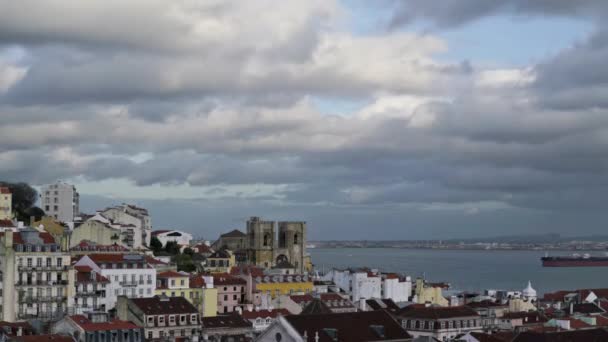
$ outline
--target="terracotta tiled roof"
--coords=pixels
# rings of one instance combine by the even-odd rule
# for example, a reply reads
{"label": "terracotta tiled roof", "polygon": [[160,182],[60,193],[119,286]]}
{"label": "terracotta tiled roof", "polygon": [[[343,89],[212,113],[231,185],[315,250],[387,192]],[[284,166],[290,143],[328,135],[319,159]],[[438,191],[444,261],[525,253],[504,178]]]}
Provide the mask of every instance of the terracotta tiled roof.
{"label": "terracotta tiled roof", "polygon": [[500,307],[508,307],[508,304],[504,304],[495,302],[488,300],[485,300],[477,302],[472,302],[465,305],[472,308],[481,308]]}
{"label": "terracotta tiled roof", "polygon": [[6,187],[0,187],[0,194],[11,194],[10,188]]}
{"label": "terracotta tiled roof", "polygon": [[318,342],[356,342],[386,340],[405,340],[412,337],[385,311],[362,311],[364,312],[340,313],[313,315],[290,315],[285,317],[292,327],[296,329],[300,336],[306,334],[308,338],[307,342],[314,342],[316,338],[316,334],[318,331]]}
{"label": "terracotta tiled roof", "polygon": [[216,274],[213,274],[214,284],[215,285],[246,285],[247,283],[244,279],[225,273],[220,273]]}
{"label": "terracotta tiled roof", "polygon": [[179,314],[193,314],[198,313],[197,309],[183,297],[169,297],[161,298],[157,296],[147,298],[133,298],[129,300],[147,315]]}
{"label": "terracotta tiled roof", "polygon": [[230,273],[232,275],[244,275],[251,274],[252,277],[263,277],[264,275],[264,271],[262,268],[251,265],[238,265],[231,268]]}
{"label": "terracotta tiled roof", "polygon": [[[91,270],[89,267],[89,271],[78,271],[76,274],[76,283],[83,283],[94,282],[91,278]],[[95,282],[102,283],[109,283],[110,281],[105,277],[98,273],[96,273],[95,276]],[[83,267],[81,266],[77,266],[74,268],[79,267]]]}
{"label": "terracotta tiled roof", "polygon": [[252,327],[252,323],[245,319],[241,316],[237,314],[232,314],[230,315],[219,315],[215,317],[203,317],[201,320],[203,329],[222,328],[245,328]]}
{"label": "terracotta tiled roof", "polygon": [[146,256],[141,255],[137,254],[122,254],[124,253],[116,254],[105,253],[101,254],[88,254],[87,256],[94,262],[99,265],[104,264],[111,264],[136,266],[136,268],[147,268]]}
{"label": "terracotta tiled roof", "polygon": [[427,307],[416,307],[408,306],[398,312],[397,314],[399,317],[406,318],[434,319],[436,320],[441,319],[463,317],[468,317],[479,316],[477,312],[471,308],[465,306],[449,307],[435,307],[431,306]]}
{"label": "terracotta tiled roof", "polygon": [[186,274],[182,273],[170,270],[171,271],[168,271],[162,272],[157,275],[157,278],[174,278],[189,277],[189,274],[185,273]]}
{"label": "terracotta tiled roof", "polygon": [[133,323],[129,321],[112,320],[108,322],[94,323],[87,318],[86,316],[82,315],[75,315],[70,317],[70,319],[80,326],[83,330],[88,331],[98,331],[115,330],[136,329],[140,329],[140,327]]}
{"label": "terracotta tiled roof", "polygon": [[15,227],[14,223],[10,220],[5,219],[1,220],[0,221],[0,227],[7,227],[5,228]]}
{"label": "terracotta tiled roof", "polygon": [[8,336],[15,336],[20,329],[24,335],[33,335],[34,331],[31,325],[27,322],[12,322],[0,321],[0,330]]}
{"label": "terracotta tiled roof", "polygon": [[272,310],[254,310],[250,311],[246,310],[242,312],[242,317],[249,320],[253,320],[257,318],[275,318],[280,315],[283,316],[289,315],[291,313],[286,309],[274,309]]}
{"label": "terracotta tiled roof", "polygon": [[510,342],[513,337],[512,333],[508,338],[504,338],[502,335],[494,334],[489,334],[478,332],[471,332],[470,335],[480,342]]}
{"label": "terracotta tiled roof", "polygon": [[95,252],[110,251],[123,251],[125,252],[130,250],[125,247],[117,244],[109,245],[100,245],[87,240],[84,240],[75,246],[70,249],[72,250],[91,251]]}
{"label": "terracotta tiled roof", "polygon": [[151,265],[167,265],[167,263],[166,263],[154,258],[154,257],[147,255],[145,257],[146,262]]}
{"label": "terracotta tiled roof", "polygon": [[191,276],[190,279],[189,284],[190,288],[204,288],[206,284],[204,278],[200,275],[193,275],[195,276]]}

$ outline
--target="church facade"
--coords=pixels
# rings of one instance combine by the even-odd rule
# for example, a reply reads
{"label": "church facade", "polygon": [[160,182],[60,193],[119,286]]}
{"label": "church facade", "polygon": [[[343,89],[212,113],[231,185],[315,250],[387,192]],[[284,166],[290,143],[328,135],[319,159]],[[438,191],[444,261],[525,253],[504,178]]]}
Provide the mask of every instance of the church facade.
{"label": "church facade", "polygon": [[296,271],[303,274],[308,266],[306,250],[306,222],[298,221],[284,221],[280,222],[270,221],[265,221],[258,217],[251,217],[247,222],[247,258],[249,262],[258,266],[266,268],[271,268],[275,266],[282,265],[291,264]]}

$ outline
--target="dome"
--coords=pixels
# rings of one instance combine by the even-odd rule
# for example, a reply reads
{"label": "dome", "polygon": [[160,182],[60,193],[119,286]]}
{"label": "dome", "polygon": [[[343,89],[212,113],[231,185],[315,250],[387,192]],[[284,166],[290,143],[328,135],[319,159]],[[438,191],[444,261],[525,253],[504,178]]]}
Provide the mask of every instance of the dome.
{"label": "dome", "polygon": [[527,287],[522,291],[523,296],[529,298],[535,298],[537,294],[536,290],[532,288],[531,283],[529,280]]}

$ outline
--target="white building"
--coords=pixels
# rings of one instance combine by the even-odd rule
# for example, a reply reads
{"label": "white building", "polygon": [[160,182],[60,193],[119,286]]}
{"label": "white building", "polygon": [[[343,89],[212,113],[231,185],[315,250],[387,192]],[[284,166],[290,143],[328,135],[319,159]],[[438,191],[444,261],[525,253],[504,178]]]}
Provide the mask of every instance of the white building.
{"label": "white building", "polygon": [[113,207],[107,208],[100,212],[104,217],[110,219],[115,224],[126,226],[132,225],[134,227],[133,231],[134,235],[128,237],[133,240],[132,244],[137,248],[140,246],[149,246],[151,238],[152,227],[150,217],[146,209],[137,207],[133,205],[123,204],[122,205]]}
{"label": "white building", "polygon": [[41,193],[41,200],[42,208],[47,216],[51,216],[60,221],[65,222],[73,222],[75,217],[79,215],[79,194],[74,186],[63,182],[58,182],[44,187],[43,186]]}
{"label": "white building", "polygon": [[529,281],[527,286],[522,292],[522,299],[532,302],[537,300],[537,294],[536,290],[532,288],[531,282]]}
{"label": "white building", "polygon": [[154,296],[156,285],[156,271],[153,267],[149,265],[144,255],[134,254],[93,254],[82,256],[73,266],[88,266],[93,271],[109,280],[107,295],[105,303],[106,309],[110,309],[114,307],[118,296],[126,296],[130,298],[138,298]]}
{"label": "white building", "polygon": [[191,234],[185,232],[174,230],[157,230],[152,232],[152,236],[155,236],[162,243],[163,247],[168,243],[166,242],[172,241],[176,242],[179,246],[189,246],[192,239],[193,238]]}
{"label": "white building", "polygon": [[70,263],[70,256],[67,250],[67,244],[62,244],[55,240],[52,235],[46,232],[40,232],[34,229],[26,228],[17,232],[7,231],[3,233],[0,245],[0,256],[2,279],[1,286],[2,320],[10,322],[34,318],[46,321],[53,320],[65,314],[67,307],[67,298],[73,295],[70,292],[68,267]]}
{"label": "white building", "polygon": [[323,275],[323,280],[331,280],[342,290],[350,295],[350,300],[353,302],[357,302],[362,299],[382,298],[382,280],[380,276],[377,272],[365,270],[338,270],[334,269],[324,276]]}
{"label": "white building", "polygon": [[109,286],[110,282],[107,278],[96,272],[90,266],[75,266],[74,269],[75,272],[74,293],[73,297],[68,298],[68,305],[72,314],[83,314],[89,312],[106,312],[111,306],[109,295]]}
{"label": "white building", "polygon": [[398,302],[408,302],[412,294],[412,283],[410,277],[402,277],[398,275],[393,273],[387,274],[382,274],[382,299],[390,299],[397,303]]}

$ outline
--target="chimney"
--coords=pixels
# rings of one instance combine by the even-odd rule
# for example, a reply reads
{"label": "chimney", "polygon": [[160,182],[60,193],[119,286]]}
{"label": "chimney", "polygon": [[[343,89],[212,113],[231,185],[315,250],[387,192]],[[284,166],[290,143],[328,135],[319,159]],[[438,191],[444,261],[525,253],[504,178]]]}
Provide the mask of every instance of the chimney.
{"label": "chimney", "polygon": [[571,302],[570,303],[569,311],[570,315],[573,315],[574,311],[574,304],[575,303]]}
{"label": "chimney", "polygon": [[359,301],[359,310],[362,311],[367,311],[366,299],[365,298],[361,298]]}

